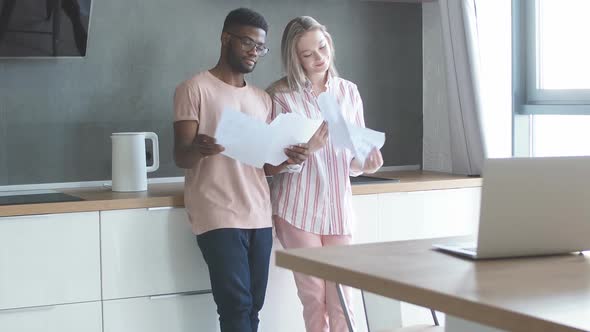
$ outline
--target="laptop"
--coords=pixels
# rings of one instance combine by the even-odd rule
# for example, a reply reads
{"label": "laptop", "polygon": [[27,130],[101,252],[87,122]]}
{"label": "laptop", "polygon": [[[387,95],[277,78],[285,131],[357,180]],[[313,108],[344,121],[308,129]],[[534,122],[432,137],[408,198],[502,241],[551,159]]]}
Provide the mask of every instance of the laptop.
{"label": "laptop", "polygon": [[590,156],[583,157],[544,157],[522,158],[487,159],[484,164],[480,214],[477,243],[435,244],[434,247],[439,250],[476,259],[561,254],[581,251],[590,249]]}

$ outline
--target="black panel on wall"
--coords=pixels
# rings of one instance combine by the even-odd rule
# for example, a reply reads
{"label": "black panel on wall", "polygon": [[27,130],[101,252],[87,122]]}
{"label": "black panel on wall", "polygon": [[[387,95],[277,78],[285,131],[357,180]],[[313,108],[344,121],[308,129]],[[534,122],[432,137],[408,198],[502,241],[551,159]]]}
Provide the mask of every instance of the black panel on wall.
{"label": "black panel on wall", "polygon": [[422,26],[420,5],[340,0],[256,0],[248,1],[226,0],[129,0],[124,1],[102,0],[93,2],[92,21],[86,58],[31,59],[0,59],[0,185],[103,180],[110,179],[111,147],[110,134],[119,131],[154,131],[160,136],[161,168],[149,177],[181,176],[183,172],[174,165],[172,158],[172,98],[175,86],[183,80],[214,65],[218,58],[220,32],[225,15],[232,9],[243,5],[262,12],[270,23],[268,40],[271,51],[259,64],[248,80],[255,85],[265,87],[280,76],[280,39],[282,30],[290,18],[299,15],[312,15],[324,24],[333,35],[336,46],[336,63],[341,75],[357,84],[364,101],[366,126],[388,133],[383,152],[386,166],[422,164]]}
{"label": "black panel on wall", "polygon": [[86,50],[90,13],[92,5],[90,0],[0,0],[0,57],[40,57],[63,56],[77,57],[85,55]]}

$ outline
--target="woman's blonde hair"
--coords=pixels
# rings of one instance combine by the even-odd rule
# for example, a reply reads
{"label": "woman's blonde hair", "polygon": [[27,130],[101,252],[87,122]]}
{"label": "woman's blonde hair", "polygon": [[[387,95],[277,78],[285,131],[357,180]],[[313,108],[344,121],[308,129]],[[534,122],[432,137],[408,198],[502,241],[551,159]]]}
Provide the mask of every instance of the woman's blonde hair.
{"label": "woman's blonde hair", "polygon": [[303,34],[309,31],[316,30],[320,30],[324,35],[330,48],[331,55],[328,74],[334,77],[339,76],[334,65],[334,54],[335,52],[331,35],[327,32],[326,28],[313,18],[309,16],[301,16],[295,18],[288,23],[283,34],[281,44],[281,54],[283,69],[286,75],[286,77],[278,82],[286,83],[287,87],[291,90],[301,90],[305,84],[306,76],[297,53],[297,43]]}

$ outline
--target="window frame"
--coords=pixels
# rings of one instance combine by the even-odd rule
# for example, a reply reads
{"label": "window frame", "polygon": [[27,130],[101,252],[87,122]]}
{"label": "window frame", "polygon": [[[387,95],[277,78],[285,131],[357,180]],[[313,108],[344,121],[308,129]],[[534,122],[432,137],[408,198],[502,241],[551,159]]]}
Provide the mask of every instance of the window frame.
{"label": "window frame", "polygon": [[538,14],[538,0],[512,0],[513,20],[513,85],[514,107],[515,113],[524,115],[541,114],[586,115],[590,115],[590,89],[565,89],[559,90],[538,88],[538,53],[537,49],[538,41],[537,34],[538,24],[537,20]]}

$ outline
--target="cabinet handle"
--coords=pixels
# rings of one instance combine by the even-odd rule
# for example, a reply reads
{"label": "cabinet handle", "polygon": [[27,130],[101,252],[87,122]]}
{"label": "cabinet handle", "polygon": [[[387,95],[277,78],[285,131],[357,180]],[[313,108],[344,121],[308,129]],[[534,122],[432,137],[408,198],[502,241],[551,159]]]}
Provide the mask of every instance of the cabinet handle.
{"label": "cabinet handle", "polygon": [[156,300],[172,298],[179,297],[196,295],[211,294],[212,292],[210,289],[209,290],[195,291],[185,292],[181,293],[167,294],[158,295],[150,296],[150,300]]}
{"label": "cabinet handle", "polygon": [[176,208],[171,206],[170,206],[167,206],[163,207],[150,207],[146,209],[149,211],[153,211],[164,210],[168,210]]}
{"label": "cabinet handle", "polygon": [[0,314],[7,314],[24,312],[41,311],[51,310],[55,308],[56,306],[54,305],[50,305],[52,306],[46,306],[28,307],[22,308],[6,309],[0,310]]}
{"label": "cabinet handle", "polygon": [[50,214],[38,214],[26,215],[8,216],[0,217],[0,221],[23,220],[21,219],[28,218],[45,218],[50,217],[56,215],[54,214],[48,213]]}

